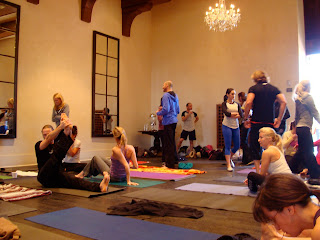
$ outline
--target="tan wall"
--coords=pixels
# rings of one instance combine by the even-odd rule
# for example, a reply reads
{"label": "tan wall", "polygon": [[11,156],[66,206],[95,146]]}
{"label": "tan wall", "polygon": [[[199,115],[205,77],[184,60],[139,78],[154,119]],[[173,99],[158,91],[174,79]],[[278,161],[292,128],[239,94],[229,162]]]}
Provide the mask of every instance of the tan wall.
{"label": "tan wall", "polygon": [[[284,92],[287,98],[290,111],[294,115],[293,104],[291,100],[291,93],[285,93],[287,87],[287,80],[290,80],[293,86],[299,81],[298,13],[298,4],[301,0],[264,0],[254,1],[250,0],[232,1],[227,1],[227,6],[232,2],[241,9],[242,17],[240,24],[235,30],[223,33],[217,33],[208,30],[204,23],[204,15],[209,6],[216,2],[211,0],[173,0],[152,10],[152,101],[151,105],[152,109],[157,109],[162,94],[161,89],[163,81],[172,80],[174,84],[174,88],[180,99],[180,107],[183,112],[186,102],[192,102],[194,111],[198,113],[200,118],[196,128],[197,136],[197,144],[204,145],[211,144],[216,147],[216,105],[222,102],[226,89],[232,86],[238,92],[246,92],[252,84],[250,77],[251,73],[258,69],[264,70],[271,76],[271,82]],[[180,136],[181,126],[181,118],[179,117],[177,135]]]}
{"label": "tan wall", "polygon": [[140,135],[137,131],[143,128],[145,117],[150,113],[151,39],[151,13],[146,13],[138,16],[132,25],[130,38],[122,37],[122,29],[121,0],[97,1],[94,6],[91,24],[80,20],[80,10],[81,0],[41,0],[39,5],[30,4],[25,0],[12,0],[11,2],[21,5],[18,83],[18,102],[17,139],[0,139],[0,167],[35,164],[34,144],[42,138],[40,131],[43,125],[52,124],[51,117],[53,104],[52,97],[55,92],[61,92],[70,107],[70,118],[79,128],[79,138],[82,142],[81,159],[87,159],[97,154],[108,156],[115,141],[111,138],[91,138],[91,105],[92,41],[93,29],[106,34],[120,38],[120,124],[126,129],[130,144],[150,147],[150,138]]}

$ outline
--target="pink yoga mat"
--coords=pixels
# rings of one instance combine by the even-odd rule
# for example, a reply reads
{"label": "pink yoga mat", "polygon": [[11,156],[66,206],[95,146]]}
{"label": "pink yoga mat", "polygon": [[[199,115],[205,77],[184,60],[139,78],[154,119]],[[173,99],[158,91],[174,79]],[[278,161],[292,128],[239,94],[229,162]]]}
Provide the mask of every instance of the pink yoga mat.
{"label": "pink yoga mat", "polygon": [[163,180],[167,180],[176,181],[188,178],[195,177],[195,175],[184,175],[178,174],[162,173],[146,172],[130,171],[130,175],[131,177],[142,178],[156,179]]}

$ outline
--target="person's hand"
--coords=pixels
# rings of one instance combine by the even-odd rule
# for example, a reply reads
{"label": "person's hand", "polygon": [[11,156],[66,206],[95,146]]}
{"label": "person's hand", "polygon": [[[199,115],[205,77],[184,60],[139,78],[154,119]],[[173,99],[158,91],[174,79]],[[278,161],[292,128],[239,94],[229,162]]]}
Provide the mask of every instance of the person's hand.
{"label": "person's hand", "polygon": [[156,112],[160,112],[162,110],[162,106],[160,106]]}
{"label": "person's hand", "polygon": [[247,185],[248,185],[248,179],[246,179],[243,183]]}
{"label": "person's hand", "polygon": [[249,119],[244,122],[244,126],[245,128],[250,129],[251,127],[251,123]]}
{"label": "person's hand", "polygon": [[61,113],[61,121],[66,120],[68,120],[68,115],[67,117],[66,113]]}
{"label": "person's hand", "polygon": [[274,128],[279,128],[279,127],[281,123],[281,121],[277,118],[275,118],[274,123]]}
{"label": "person's hand", "polygon": [[129,165],[129,167],[132,168],[133,166],[133,164],[130,160]]}
{"label": "person's hand", "polygon": [[297,144],[293,147],[296,151],[298,148],[298,144]]}
{"label": "person's hand", "polygon": [[138,183],[129,181],[128,180],[127,185],[136,186],[140,184]]}

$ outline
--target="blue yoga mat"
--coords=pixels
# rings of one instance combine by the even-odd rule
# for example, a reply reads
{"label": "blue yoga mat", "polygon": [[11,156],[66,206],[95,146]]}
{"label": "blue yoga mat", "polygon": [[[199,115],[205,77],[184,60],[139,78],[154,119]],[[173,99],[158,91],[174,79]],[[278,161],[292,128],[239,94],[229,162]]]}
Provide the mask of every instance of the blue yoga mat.
{"label": "blue yoga mat", "polygon": [[76,234],[90,238],[97,239],[136,240],[136,239],[143,240],[164,240],[162,239],[170,240],[174,240],[178,239],[189,240],[199,239],[204,240],[208,239],[212,240],[217,239],[220,235],[177,227],[129,218],[120,216],[108,215],[105,213],[82,208],[76,207],[67,209],[30,217],[25,219],[33,222],[48,226]]}
{"label": "blue yoga mat", "polygon": [[[165,183],[164,181],[159,181],[144,179],[135,178],[131,178],[131,181],[134,182],[139,183],[139,185],[127,185],[127,182],[110,182],[110,185],[123,186],[133,187],[142,188],[153,186],[160,184]],[[98,176],[87,178],[85,179],[92,182],[101,182],[101,181],[103,178],[103,176],[99,175]]]}

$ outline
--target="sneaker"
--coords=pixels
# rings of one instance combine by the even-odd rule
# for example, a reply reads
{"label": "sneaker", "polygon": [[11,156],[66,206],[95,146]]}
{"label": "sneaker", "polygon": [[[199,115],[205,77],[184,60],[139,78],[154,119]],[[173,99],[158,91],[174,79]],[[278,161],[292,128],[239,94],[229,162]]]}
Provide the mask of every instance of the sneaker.
{"label": "sneaker", "polygon": [[232,172],[233,170],[233,168],[231,166],[227,168],[228,173],[229,172]]}

